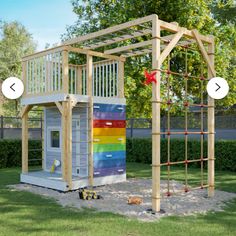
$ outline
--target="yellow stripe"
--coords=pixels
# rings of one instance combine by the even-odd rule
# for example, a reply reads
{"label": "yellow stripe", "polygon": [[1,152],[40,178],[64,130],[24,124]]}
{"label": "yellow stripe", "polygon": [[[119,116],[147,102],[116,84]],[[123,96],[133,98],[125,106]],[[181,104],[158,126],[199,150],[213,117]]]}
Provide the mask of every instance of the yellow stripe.
{"label": "yellow stripe", "polygon": [[94,136],[93,139],[93,143],[96,144],[117,144],[115,143],[125,144],[126,142],[126,136]]}
{"label": "yellow stripe", "polygon": [[93,131],[94,136],[125,136],[126,134],[126,129],[124,128],[94,128]]}

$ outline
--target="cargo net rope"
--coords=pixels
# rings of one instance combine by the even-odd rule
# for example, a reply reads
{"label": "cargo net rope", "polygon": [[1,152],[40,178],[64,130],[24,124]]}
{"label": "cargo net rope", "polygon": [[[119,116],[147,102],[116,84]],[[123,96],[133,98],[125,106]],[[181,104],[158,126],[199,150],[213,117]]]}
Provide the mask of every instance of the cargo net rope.
{"label": "cargo net rope", "polygon": [[[210,107],[207,103],[207,98],[206,85],[209,80],[207,77],[207,68],[200,52],[195,48],[188,46],[178,46],[176,51],[169,55],[162,69],[157,69],[152,71],[161,74],[162,87],[161,92],[165,88],[165,93],[160,96],[165,99],[160,100],[161,105],[165,110],[167,122],[166,123],[166,128],[164,132],[160,132],[160,135],[164,135],[167,136],[167,157],[161,157],[161,162],[160,167],[165,166],[167,167],[167,172],[166,176],[167,182],[167,190],[161,193],[162,197],[166,196],[168,197],[174,194],[188,192],[191,190],[200,189],[210,187],[205,178],[204,166],[205,167],[209,159],[206,154],[206,148],[204,148],[204,136],[211,134],[204,130],[204,121],[205,115]],[[184,135],[183,160],[171,161],[171,137]],[[171,168],[175,165],[184,165],[184,176],[183,185],[177,188],[173,188]],[[171,110],[176,108],[183,113],[183,119],[184,119],[182,131],[173,131],[171,125]],[[189,166],[194,164],[200,166],[200,172],[197,186],[192,186],[189,183]],[[192,153],[190,158],[188,147],[189,148],[189,135],[200,136],[200,151],[195,148],[197,153]],[[193,131],[189,129],[189,119],[193,110],[198,110],[198,114],[200,115],[200,119],[196,120],[193,119],[193,123],[197,123],[200,127],[198,129]],[[181,72],[175,72],[172,68],[174,63],[172,63],[172,55],[175,55],[175,61],[179,54],[182,61],[182,69],[178,70]],[[194,66],[189,66],[188,62],[190,58],[192,64],[194,55],[198,55],[199,63],[196,63],[197,67],[195,70],[200,75],[192,75],[187,69],[191,67],[193,71]],[[172,90],[178,86],[181,99],[177,99],[176,93]],[[190,86],[196,86],[191,91],[194,90],[195,94],[198,93],[198,97],[189,93],[190,91]]]}

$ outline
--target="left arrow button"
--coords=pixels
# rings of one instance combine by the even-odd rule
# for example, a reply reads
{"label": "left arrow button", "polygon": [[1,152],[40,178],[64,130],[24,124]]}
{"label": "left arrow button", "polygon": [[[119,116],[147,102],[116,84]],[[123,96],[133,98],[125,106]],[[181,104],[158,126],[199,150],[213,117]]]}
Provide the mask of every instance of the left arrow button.
{"label": "left arrow button", "polygon": [[3,81],[2,86],[2,92],[5,97],[9,99],[16,99],[20,97],[23,93],[24,91],[24,87],[23,83],[19,78],[15,77],[10,77]]}

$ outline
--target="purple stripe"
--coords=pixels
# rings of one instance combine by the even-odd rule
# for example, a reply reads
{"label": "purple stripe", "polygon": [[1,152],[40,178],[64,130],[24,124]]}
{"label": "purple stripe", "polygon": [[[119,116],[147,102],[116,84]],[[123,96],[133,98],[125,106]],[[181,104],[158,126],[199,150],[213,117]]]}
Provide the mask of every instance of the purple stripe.
{"label": "purple stripe", "polygon": [[124,174],[126,171],[126,167],[124,166],[120,167],[108,168],[94,168],[94,177],[98,177],[105,176],[113,175]]}
{"label": "purple stripe", "polygon": [[94,111],[93,113],[94,119],[110,120],[124,120],[126,119],[125,112],[104,112]]}

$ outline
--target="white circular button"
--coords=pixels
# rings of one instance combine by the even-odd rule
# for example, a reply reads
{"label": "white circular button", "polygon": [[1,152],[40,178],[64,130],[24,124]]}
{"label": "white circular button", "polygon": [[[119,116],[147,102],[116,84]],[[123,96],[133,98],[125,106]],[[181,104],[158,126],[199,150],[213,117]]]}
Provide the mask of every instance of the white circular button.
{"label": "white circular button", "polygon": [[227,82],[224,78],[218,77],[214,77],[208,82],[207,87],[207,91],[209,96],[214,99],[221,99],[225,97],[228,93],[229,91],[229,87]]}
{"label": "white circular button", "polygon": [[2,86],[2,92],[5,97],[9,99],[16,99],[20,97],[23,94],[24,90],[24,85],[22,81],[18,78],[14,77],[10,77],[3,81]]}

